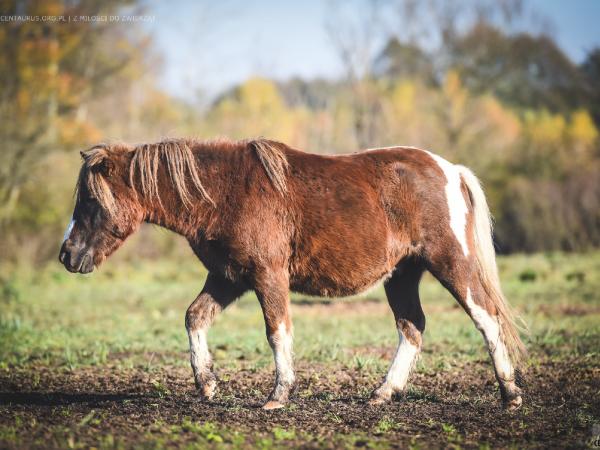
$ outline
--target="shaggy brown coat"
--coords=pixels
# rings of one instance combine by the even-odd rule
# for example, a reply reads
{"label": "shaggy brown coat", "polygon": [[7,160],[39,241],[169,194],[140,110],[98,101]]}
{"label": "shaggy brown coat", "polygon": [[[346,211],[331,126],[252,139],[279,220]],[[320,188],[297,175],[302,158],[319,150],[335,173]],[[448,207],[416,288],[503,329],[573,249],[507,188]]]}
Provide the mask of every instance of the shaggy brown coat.
{"label": "shaggy brown coat", "polygon": [[[291,356],[278,358],[278,350],[287,355],[285,336],[290,335],[292,326],[289,314],[289,290],[320,296],[346,296],[356,294],[383,280],[402,340],[420,350],[425,321],[418,295],[418,283],[425,269],[438,278],[473,318],[488,341],[504,401],[511,406],[520,406],[519,390],[514,383],[514,371],[501,368],[494,357],[500,338],[513,365],[523,349],[500,289],[491,247],[491,263],[481,256],[481,242],[491,242],[489,222],[477,229],[476,206],[481,208],[480,220],[487,221],[487,204],[474,205],[475,181],[468,182],[461,174],[460,187],[466,206],[466,240],[469,251],[466,255],[450,225],[449,198],[444,188],[449,181],[442,168],[427,151],[409,147],[378,149],[347,155],[325,156],[301,152],[279,142],[259,139],[238,142],[216,141],[170,140],[150,145],[100,145],[82,153],[84,163],[79,177],[73,229],[67,235],[59,258],[70,271],[90,272],[121,245],[144,221],[161,225],[186,237],[197,256],[210,272],[205,288],[186,314],[196,383],[206,397],[214,395],[214,381],[209,357],[201,354],[205,345],[202,335],[216,314],[248,289],[255,290],[264,311],[267,334],[276,355],[277,381],[268,403],[273,407],[284,405],[294,382],[293,373],[284,373]],[[387,400],[396,387],[384,383],[374,395],[375,400]],[[488,329],[487,316],[502,329],[497,339]],[[485,312],[478,315],[471,301]],[[487,237],[476,236],[482,230]]]}

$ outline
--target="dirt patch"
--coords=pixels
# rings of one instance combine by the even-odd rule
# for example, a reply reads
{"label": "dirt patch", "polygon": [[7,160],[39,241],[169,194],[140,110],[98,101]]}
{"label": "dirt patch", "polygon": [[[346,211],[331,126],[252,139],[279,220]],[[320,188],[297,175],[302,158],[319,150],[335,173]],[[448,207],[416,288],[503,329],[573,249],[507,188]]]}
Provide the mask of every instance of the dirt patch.
{"label": "dirt patch", "polygon": [[552,305],[542,304],[537,307],[540,312],[549,317],[556,317],[557,314],[568,316],[582,316],[594,314],[600,314],[600,306],[594,305],[579,304],[575,305],[564,304]]}
{"label": "dirt patch", "polygon": [[[395,447],[406,447],[414,443],[425,447],[476,447],[483,443],[496,447],[583,447],[591,440],[591,424],[600,422],[600,369],[591,359],[557,362],[547,361],[527,369],[524,408],[515,413],[507,413],[500,408],[498,392],[488,363],[471,363],[448,370],[414,374],[409,392],[387,405],[370,408],[364,401],[379,379],[379,374],[340,367],[300,365],[298,371],[299,385],[290,408],[267,412],[258,409],[271,387],[272,375],[269,369],[220,372],[220,392],[212,405],[199,402],[193,387],[190,370],[183,367],[163,367],[151,372],[113,367],[91,368],[63,371],[47,368],[37,370],[7,369],[0,371],[0,446],[12,448],[34,447],[95,446],[113,443],[116,437],[125,446],[157,441],[166,446],[179,446],[213,438],[215,445],[231,444],[251,447],[263,445],[267,436],[285,446],[321,447],[364,446],[378,443]],[[210,423],[213,428],[195,428],[188,423]],[[220,429],[230,430],[229,434],[218,433]]]}

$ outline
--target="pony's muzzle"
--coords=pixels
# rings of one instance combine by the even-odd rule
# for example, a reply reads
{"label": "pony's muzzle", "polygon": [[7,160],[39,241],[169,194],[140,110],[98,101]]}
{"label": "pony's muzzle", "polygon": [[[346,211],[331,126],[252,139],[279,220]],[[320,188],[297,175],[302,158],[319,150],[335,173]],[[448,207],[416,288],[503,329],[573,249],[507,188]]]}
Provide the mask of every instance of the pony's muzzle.
{"label": "pony's muzzle", "polygon": [[63,245],[59,254],[59,260],[69,272],[86,274],[92,272],[94,269],[93,255],[90,251],[78,250],[69,245],[67,240]]}

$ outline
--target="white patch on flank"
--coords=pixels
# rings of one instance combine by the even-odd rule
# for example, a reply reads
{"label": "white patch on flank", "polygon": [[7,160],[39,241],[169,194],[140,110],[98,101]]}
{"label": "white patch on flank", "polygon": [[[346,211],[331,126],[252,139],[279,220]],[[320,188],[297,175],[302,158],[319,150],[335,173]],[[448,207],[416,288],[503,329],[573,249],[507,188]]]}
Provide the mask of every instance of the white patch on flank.
{"label": "white patch on flank", "polygon": [[208,349],[207,336],[206,330],[201,328],[197,330],[188,330],[188,334],[191,356],[191,363],[195,373],[203,373],[210,367],[211,357]]}
{"label": "white patch on flank", "polygon": [[281,322],[277,330],[271,337],[271,344],[273,349],[277,376],[278,381],[286,383],[293,384],[295,378],[293,366],[293,353],[292,355],[293,339],[292,334],[288,331],[284,322]]}
{"label": "white patch on flank", "polygon": [[419,351],[419,348],[411,343],[404,335],[400,329],[398,329],[399,337],[399,344],[394,359],[386,376],[384,384],[388,385],[394,391],[400,391],[404,389],[407,383],[409,375]]}
{"label": "white patch on flank", "polygon": [[509,357],[507,349],[501,337],[501,333],[500,326],[497,319],[488,314],[487,311],[478,305],[473,301],[470,288],[467,288],[466,304],[470,312],[470,314],[478,329],[483,332],[488,348],[493,360],[496,371],[500,378],[504,380],[512,380],[514,377],[514,370]]}
{"label": "white patch on flank", "polygon": [[75,223],[75,220],[72,218],[66,230],[65,231],[63,238],[63,243],[69,238]]}
{"label": "white patch on flank", "polygon": [[445,191],[449,210],[450,220],[450,226],[462,248],[466,257],[469,253],[466,236],[466,217],[468,210],[461,188],[460,172],[458,167],[439,156],[427,151],[427,152],[436,162],[443,171],[447,180]]}

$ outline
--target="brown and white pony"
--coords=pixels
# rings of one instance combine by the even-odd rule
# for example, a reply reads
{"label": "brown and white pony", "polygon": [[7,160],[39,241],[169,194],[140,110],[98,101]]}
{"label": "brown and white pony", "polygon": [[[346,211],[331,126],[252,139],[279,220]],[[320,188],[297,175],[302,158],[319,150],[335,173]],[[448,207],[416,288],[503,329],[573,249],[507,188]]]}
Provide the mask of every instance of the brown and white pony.
{"label": "brown and white pony", "polygon": [[215,316],[249,289],[255,291],[263,311],[268,341],[274,353],[277,380],[264,409],[284,407],[296,380],[293,367],[289,290],[320,296],[345,296],[357,294],[383,280],[389,304],[394,314],[400,341],[388,374],[370,398],[373,405],[391,400],[392,395],[405,389],[409,373],[421,349],[425,320],[417,291],[422,273],[428,269],[453,295],[485,337],[505,407],[518,408],[522,402],[514,371],[523,349],[514,321],[500,288],[487,203],[477,178],[465,167],[455,165],[430,152],[410,147],[395,147],[337,156],[323,156],[295,150],[282,143],[263,139],[243,141],[199,141],[179,139],[144,145],[99,145],[83,152],[73,218],[65,235],[59,259],[70,272],[89,273],[119,247],[144,222],[155,223],[186,237],[193,250],[210,272],[203,289],[186,313],[185,324],[188,332],[194,378],[202,398],[211,400],[217,388],[205,335]]}

